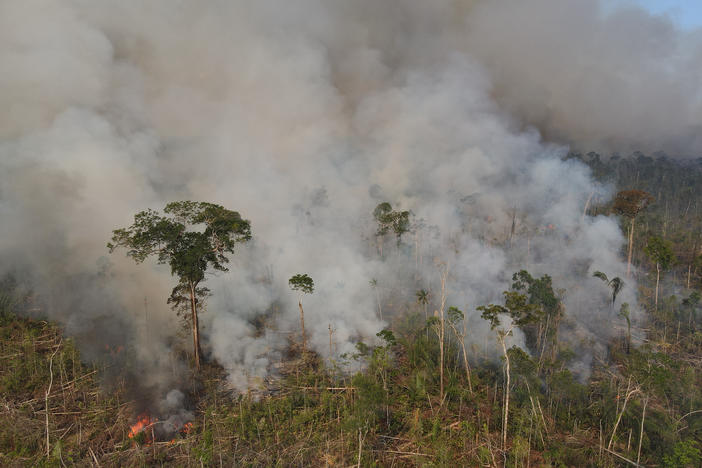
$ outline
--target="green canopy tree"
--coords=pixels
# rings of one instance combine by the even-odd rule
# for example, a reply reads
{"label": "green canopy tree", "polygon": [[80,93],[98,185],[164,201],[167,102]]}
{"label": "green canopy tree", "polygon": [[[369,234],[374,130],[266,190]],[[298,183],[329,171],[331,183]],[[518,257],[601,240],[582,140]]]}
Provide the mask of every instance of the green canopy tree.
{"label": "green canopy tree", "polygon": [[229,210],[219,205],[204,202],[180,201],[170,203],[165,206],[163,215],[153,210],[141,211],[134,216],[134,223],[126,228],[114,230],[112,239],[107,245],[110,252],[121,247],[127,248],[127,256],[133,258],[137,263],[141,263],[149,257],[155,256],[159,264],[169,264],[172,275],[178,277],[178,283],[174,288],[168,301],[178,311],[189,309],[192,328],[195,367],[199,370],[201,357],[198,317],[198,304],[208,292],[207,288],[198,287],[205,279],[206,272],[211,269],[222,271],[228,271],[226,265],[229,261],[227,254],[233,254],[236,244],[251,240],[250,222],[242,218],[238,212]]}
{"label": "green canopy tree", "polygon": [[379,252],[382,258],[382,247],[383,237],[392,230],[396,237],[396,241],[398,246],[400,245],[402,236],[410,230],[410,212],[393,210],[391,204],[387,202],[383,202],[376,206],[372,213],[378,224],[378,228],[376,235],[378,238],[378,244]]}
{"label": "green canopy tree", "polygon": [[306,337],[304,319],[304,312],[301,300],[302,293],[311,294],[314,292],[314,282],[312,278],[306,274],[296,274],[289,279],[289,286],[294,291],[298,291],[299,293],[298,303],[300,312],[302,348],[304,352],[306,349]]}
{"label": "green canopy tree", "polygon": [[648,243],[644,250],[651,260],[656,266],[656,270],[657,274],[656,278],[655,297],[655,310],[657,310],[658,304],[658,298],[660,275],[662,269],[664,271],[669,269],[675,261],[675,256],[672,249],[672,243],[659,237],[650,237]]}

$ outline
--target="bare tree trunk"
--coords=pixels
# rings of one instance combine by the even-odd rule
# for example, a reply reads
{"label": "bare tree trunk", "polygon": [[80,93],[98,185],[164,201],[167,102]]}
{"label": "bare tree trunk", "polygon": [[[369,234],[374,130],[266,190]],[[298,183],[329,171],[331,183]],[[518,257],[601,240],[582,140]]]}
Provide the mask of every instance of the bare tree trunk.
{"label": "bare tree trunk", "polygon": [[333,344],[332,339],[333,331],[331,325],[331,324],[328,325],[329,333],[329,351],[330,359],[331,359],[333,352]]}
{"label": "bare tree trunk", "polygon": [[383,320],[382,309],[378,287],[377,283],[374,287],[376,295],[377,304],[379,313],[379,318],[381,321]]}
{"label": "bare tree trunk", "polygon": [[585,217],[586,217],[589,206],[591,201],[594,194],[594,190],[593,192],[592,190],[585,204],[581,220],[581,222],[584,222]]}
{"label": "bare tree trunk", "polygon": [[189,281],[189,287],[191,306],[192,321],[193,335],[194,355],[195,365],[197,370],[200,371],[200,349],[199,330],[199,326],[196,302],[195,290],[196,286],[192,281]]}
{"label": "bare tree trunk", "polygon": [[648,400],[647,396],[644,400],[643,408],[642,413],[642,417],[640,429],[640,434],[638,446],[636,464],[639,465],[641,452],[642,441],[644,429],[644,424],[646,411]]}
{"label": "bare tree trunk", "polygon": [[505,371],[506,377],[504,405],[503,424],[502,437],[502,448],[506,455],[506,444],[507,436],[508,418],[510,395],[510,362],[505,342],[506,337],[509,332],[508,332],[503,335],[498,335],[500,343],[502,346],[505,359]]}
{"label": "bare tree trunk", "polygon": [[440,274],[441,286],[441,295],[439,316],[440,322],[439,344],[440,348],[440,398],[443,403],[444,396],[444,350],[445,328],[445,320],[444,313],[446,298],[446,282],[448,274],[448,265],[444,264],[443,269]]}
{"label": "bare tree trunk", "polygon": [[302,347],[303,351],[307,350],[306,349],[306,337],[304,321],[304,312],[302,304],[300,299],[298,303],[299,304],[300,316],[301,327]]}
{"label": "bare tree trunk", "polygon": [[656,280],[655,297],[655,309],[657,312],[658,302],[659,285],[660,273],[660,264],[656,263],[657,276]]}
{"label": "bare tree trunk", "polygon": [[473,390],[472,385],[470,367],[469,362],[467,356],[465,341],[465,337],[467,336],[466,324],[464,318],[464,332],[461,338],[461,343],[463,352],[465,369],[466,371],[466,377],[468,382],[469,388],[470,393],[473,394]]}
{"label": "bare tree trunk", "polygon": [[619,413],[613,429],[613,431],[608,444],[607,449],[610,451],[615,437],[618,426],[621,420],[622,416],[625,411],[628,401],[632,395],[638,392],[638,388],[630,389],[630,381],[629,379],[627,386],[624,402],[621,410]]}
{"label": "bare tree trunk", "polygon": [[50,410],[49,403],[49,398],[52,386],[53,380],[53,372],[52,367],[53,363],[53,359],[56,354],[60,348],[61,342],[60,340],[55,351],[51,354],[49,362],[50,381],[47,389],[45,393],[45,417],[46,439],[46,453],[47,459],[50,455],[50,441],[49,418],[49,414]]}
{"label": "bare tree trunk", "polygon": [[454,324],[450,321],[449,323],[455,334],[457,339],[461,343],[464,361],[464,366],[466,374],[466,377],[471,395],[473,394],[473,391],[471,379],[471,375],[469,363],[467,356],[467,352],[465,343],[465,339],[467,335],[466,323],[464,318],[463,327],[463,333],[459,334]]}
{"label": "bare tree trunk", "polygon": [[630,276],[631,264],[633,248],[634,231],[635,221],[635,217],[632,217],[629,236],[628,256],[627,261],[627,271],[626,275],[628,279]]}

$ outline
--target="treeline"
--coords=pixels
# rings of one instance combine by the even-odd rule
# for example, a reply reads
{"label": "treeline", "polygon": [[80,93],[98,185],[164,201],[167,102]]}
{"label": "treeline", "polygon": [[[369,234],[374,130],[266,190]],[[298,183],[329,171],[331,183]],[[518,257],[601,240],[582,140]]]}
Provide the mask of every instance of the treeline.
{"label": "treeline", "polygon": [[[637,152],[625,158],[617,154],[606,157],[592,152],[587,154],[573,153],[568,156],[582,161],[590,167],[595,178],[603,183],[612,185],[617,191],[630,190],[640,190],[652,195],[652,202],[638,217],[637,224],[640,228],[634,242],[633,262],[647,271],[656,270],[643,250],[651,237],[658,237],[671,242],[675,255],[675,260],[671,267],[671,278],[679,285],[688,288],[701,286],[702,280],[702,158],[687,160],[672,159],[662,152],[650,156]],[[596,199],[589,212],[593,215],[611,213],[612,204],[598,203]],[[627,226],[623,225],[623,231],[627,232]]]}

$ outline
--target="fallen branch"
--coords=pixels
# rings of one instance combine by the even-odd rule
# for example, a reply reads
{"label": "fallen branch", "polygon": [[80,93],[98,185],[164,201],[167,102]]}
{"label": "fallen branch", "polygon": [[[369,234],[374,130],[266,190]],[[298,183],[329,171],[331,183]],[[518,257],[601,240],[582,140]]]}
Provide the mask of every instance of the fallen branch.
{"label": "fallen branch", "polygon": [[643,465],[640,465],[634,461],[627,458],[607,448],[603,447],[602,446],[603,450],[604,450],[614,455],[631,464],[636,467],[643,467]]}
{"label": "fallen branch", "polygon": [[414,452],[397,451],[391,450],[374,450],[377,452],[391,453],[394,454],[410,456],[418,456],[433,457],[433,455]]}

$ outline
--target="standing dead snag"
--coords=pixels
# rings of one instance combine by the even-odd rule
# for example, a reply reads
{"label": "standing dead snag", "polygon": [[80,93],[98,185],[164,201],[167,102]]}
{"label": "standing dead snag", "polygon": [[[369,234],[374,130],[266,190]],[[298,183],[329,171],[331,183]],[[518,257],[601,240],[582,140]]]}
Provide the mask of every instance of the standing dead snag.
{"label": "standing dead snag", "polygon": [[310,294],[314,292],[314,283],[311,277],[306,274],[297,274],[289,279],[289,285],[292,290],[299,291],[298,303],[300,312],[301,332],[302,350],[306,351],[306,337],[304,319],[304,312],[301,300],[302,293]]}
{"label": "standing dead snag", "polygon": [[209,268],[221,271],[227,271],[226,264],[230,261],[226,254],[234,253],[235,244],[251,240],[250,223],[242,218],[239,213],[211,203],[186,201],[167,203],[163,216],[151,209],[137,213],[134,217],[134,223],[128,228],[114,230],[111,242],[106,245],[111,252],[120,247],[127,247],[127,255],[140,263],[152,255],[156,257],[159,264],[168,264],[171,268],[171,274],[179,279],[168,300],[175,310],[185,315],[190,312],[193,337],[194,358],[196,369],[200,369],[200,343],[198,317],[198,304],[210,291],[206,288],[198,287],[205,279],[205,274]]}
{"label": "standing dead snag", "polygon": [[[471,395],[473,394],[470,367],[467,355],[465,342],[467,335],[467,327],[464,314],[460,309],[453,307],[449,307],[448,314],[449,324],[462,347],[466,377]],[[459,332],[456,326],[457,322],[462,322],[462,332]]]}
{"label": "standing dead snag", "polygon": [[440,366],[440,398],[443,403],[444,396],[444,363],[445,341],[445,307],[447,295],[446,286],[449,270],[448,264],[441,262],[438,265],[440,277],[441,290],[440,305],[439,310],[434,312],[436,318],[438,322],[436,325],[436,332],[439,339],[440,357],[439,368]]}
{"label": "standing dead snag", "polygon": [[631,219],[631,223],[629,231],[629,240],[627,260],[627,279],[630,275],[633,247],[635,220],[638,213],[647,207],[654,200],[653,196],[646,192],[641,190],[628,190],[617,193],[615,197],[612,209],[615,213]]}
{"label": "standing dead snag", "polygon": [[518,292],[512,291],[504,291],[505,306],[491,304],[487,306],[481,306],[477,308],[481,313],[481,317],[490,322],[492,331],[501,325],[500,316],[505,315],[509,316],[511,320],[511,325],[507,328],[501,328],[497,329],[497,339],[502,348],[505,361],[505,380],[504,403],[502,437],[503,451],[506,451],[510,395],[510,362],[508,350],[506,344],[506,338],[512,334],[514,326],[522,327],[531,323],[538,322],[544,313],[542,307],[536,304],[530,303],[527,296]]}

